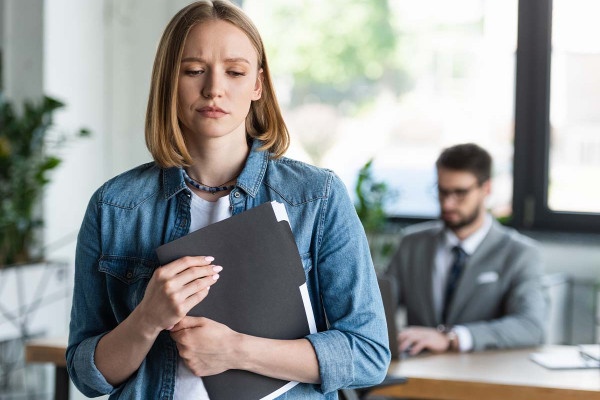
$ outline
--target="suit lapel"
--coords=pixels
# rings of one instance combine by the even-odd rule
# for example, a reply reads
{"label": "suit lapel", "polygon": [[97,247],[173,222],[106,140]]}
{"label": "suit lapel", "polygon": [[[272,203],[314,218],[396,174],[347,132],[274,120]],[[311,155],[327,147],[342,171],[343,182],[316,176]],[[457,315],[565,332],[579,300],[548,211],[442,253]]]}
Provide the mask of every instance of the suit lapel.
{"label": "suit lapel", "polygon": [[477,278],[484,267],[487,259],[490,253],[498,244],[503,239],[504,235],[498,222],[494,220],[490,230],[476,250],[468,259],[457,285],[448,313],[447,322],[452,325],[458,318],[462,310],[471,298],[474,286],[477,285]]}

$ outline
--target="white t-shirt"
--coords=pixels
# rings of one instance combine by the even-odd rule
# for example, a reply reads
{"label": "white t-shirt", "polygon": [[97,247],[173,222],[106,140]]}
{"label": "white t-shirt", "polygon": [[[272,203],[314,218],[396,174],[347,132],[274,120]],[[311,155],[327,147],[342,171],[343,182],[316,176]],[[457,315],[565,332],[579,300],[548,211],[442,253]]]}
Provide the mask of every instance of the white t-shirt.
{"label": "white t-shirt", "polygon": [[[192,192],[191,203],[191,212],[190,233],[211,224],[225,219],[231,216],[229,196],[224,196],[213,202],[206,201]],[[202,379],[194,375],[188,367],[184,363],[182,358],[178,357],[178,367],[175,381],[174,396],[174,400],[210,400],[203,384]]]}

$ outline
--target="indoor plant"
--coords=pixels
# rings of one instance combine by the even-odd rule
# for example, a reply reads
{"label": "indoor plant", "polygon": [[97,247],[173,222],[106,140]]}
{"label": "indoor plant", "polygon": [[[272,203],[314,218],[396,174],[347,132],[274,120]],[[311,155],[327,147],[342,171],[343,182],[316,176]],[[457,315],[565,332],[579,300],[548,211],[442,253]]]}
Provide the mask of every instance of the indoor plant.
{"label": "indoor plant", "polygon": [[371,159],[360,169],[355,187],[356,199],[355,207],[358,215],[363,225],[368,240],[373,262],[377,271],[381,273],[385,269],[387,262],[395,247],[397,240],[397,235],[393,234],[390,235],[386,234],[387,218],[385,211],[385,204],[396,196],[394,191],[390,189],[385,182],[376,180],[373,175],[373,159]]}
{"label": "indoor plant", "polygon": [[[54,111],[63,107],[64,103],[46,96],[38,103],[25,102],[21,113],[17,113],[13,105],[0,97],[0,266],[31,262],[44,258],[40,248],[36,243],[36,235],[43,222],[41,210],[41,202],[44,186],[49,183],[48,172],[56,168],[62,162],[54,152],[74,135],[51,135],[53,123],[52,118]],[[89,136],[88,129],[80,129],[76,136]]]}

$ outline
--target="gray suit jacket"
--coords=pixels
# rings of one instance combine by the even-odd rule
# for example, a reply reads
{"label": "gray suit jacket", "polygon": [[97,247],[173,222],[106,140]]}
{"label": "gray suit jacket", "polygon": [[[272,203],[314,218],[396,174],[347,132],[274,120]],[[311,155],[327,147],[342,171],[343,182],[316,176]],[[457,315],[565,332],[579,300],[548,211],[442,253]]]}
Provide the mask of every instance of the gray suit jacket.
{"label": "gray suit jacket", "polygon": [[[538,345],[543,342],[547,302],[541,286],[541,257],[533,241],[512,229],[504,227],[495,221],[490,230],[475,252],[469,257],[454,293],[454,297],[449,309],[447,323],[451,325],[462,325],[468,328],[473,338],[473,351]],[[437,245],[442,238],[443,224],[440,220],[413,226],[402,238],[397,252],[393,258],[387,273],[397,281],[400,302],[407,309],[407,321],[409,325],[435,327],[441,323],[435,312],[432,294],[432,276]]]}

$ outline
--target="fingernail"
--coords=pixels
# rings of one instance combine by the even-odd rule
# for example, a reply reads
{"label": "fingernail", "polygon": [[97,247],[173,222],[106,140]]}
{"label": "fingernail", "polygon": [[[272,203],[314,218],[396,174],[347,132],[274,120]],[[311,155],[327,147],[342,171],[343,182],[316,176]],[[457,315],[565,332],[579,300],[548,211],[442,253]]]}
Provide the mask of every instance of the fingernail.
{"label": "fingernail", "polygon": [[175,327],[173,326],[170,327],[166,329],[169,330],[169,331],[173,329]]}
{"label": "fingernail", "polygon": [[207,293],[210,289],[210,286],[209,286],[207,288],[206,286]]}
{"label": "fingernail", "polygon": [[210,262],[214,261],[214,257],[210,256],[206,257],[205,256],[205,261]]}
{"label": "fingernail", "polygon": [[215,266],[211,269],[213,269],[213,271],[218,273],[219,272],[223,270],[223,267],[221,266]]}
{"label": "fingernail", "polygon": [[214,280],[218,280],[219,278],[219,274],[216,274],[212,276]]}

